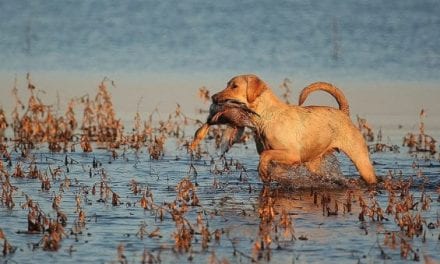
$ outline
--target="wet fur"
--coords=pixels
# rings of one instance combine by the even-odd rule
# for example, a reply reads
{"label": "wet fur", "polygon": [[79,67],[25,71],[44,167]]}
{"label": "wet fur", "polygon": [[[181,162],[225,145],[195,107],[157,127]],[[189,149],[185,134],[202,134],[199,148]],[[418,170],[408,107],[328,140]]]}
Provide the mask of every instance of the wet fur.
{"label": "wet fur", "polygon": [[260,176],[263,182],[271,181],[268,169],[271,162],[293,165],[304,163],[313,172],[317,172],[325,155],[337,150],[341,150],[353,161],[361,176],[366,182],[371,184],[377,182],[375,173],[369,157],[367,146],[360,132],[350,119],[348,115],[348,104],[340,90],[326,83],[316,83],[305,88],[300,98],[303,102],[309,93],[318,90],[325,90],[334,96],[340,105],[340,109],[323,106],[304,106],[288,105],[281,101],[261,79],[254,75],[241,75],[230,80],[224,90],[212,96],[213,103],[219,104],[231,99],[242,103],[257,114],[252,117],[255,128],[255,137],[257,150],[260,155],[260,160],[258,168]]}

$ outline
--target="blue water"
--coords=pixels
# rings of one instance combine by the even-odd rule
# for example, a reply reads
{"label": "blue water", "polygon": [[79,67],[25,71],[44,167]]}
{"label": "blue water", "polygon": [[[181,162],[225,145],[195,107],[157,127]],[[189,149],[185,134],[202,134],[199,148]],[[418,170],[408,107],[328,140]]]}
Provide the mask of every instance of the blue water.
{"label": "blue water", "polygon": [[[438,115],[438,90],[414,84],[414,90],[401,90],[380,94],[380,88],[397,80],[435,83],[440,80],[440,0],[380,0],[312,1],[287,0],[269,1],[201,0],[123,1],[89,0],[55,1],[41,0],[0,0],[0,75],[5,72],[5,81],[0,78],[0,100],[9,116],[14,100],[8,100],[14,77],[10,72],[17,73],[20,91],[24,91],[23,103],[29,98],[23,73],[30,71],[37,87],[49,92],[38,94],[50,105],[56,98],[51,91],[60,91],[61,101],[68,102],[72,97],[96,93],[96,86],[102,79],[102,72],[116,80],[117,88],[111,87],[117,116],[132,122],[140,97],[142,120],[157,106],[166,114],[174,110],[176,101],[191,102],[184,107],[185,113],[191,113],[198,87],[205,84],[213,92],[223,88],[229,77],[241,72],[254,72],[278,84],[285,77],[303,75],[306,82],[321,80],[339,83],[347,93],[354,115],[362,110],[382,114],[375,116],[366,116],[376,130],[382,127],[387,143],[400,145],[402,136],[418,129],[418,114],[421,108],[427,109],[426,129],[435,139],[439,138],[438,122],[428,119]],[[0,257],[0,261],[19,262],[104,262],[117,261],[116,249],[119,244],[125,245],[129,263],[138,262],[145,248],[157,255],[158,245],[167,246],[162,255],[163,262],[187,262],[188,254],[179,255],[172,252],[174,225],[169,216],[160,224],[154,215],[137,206],[127,207],[138,202],[141,196],[132,194],[129,183],[132,178],[151,189],[158,204],[174,200],[176,184],[188,174],[189,158],[185,150],[170,144],[163,160],[151,161],[143,148],[140,158],[130,150],[126,156],[110,163],[108,151],[96,149],[94,153],[68,153],[81,164],[70,165],[70,172],[62,174],[76,183],[64,194],[62,207],[69,216],[67,231],[71,229],[76,218],[74,195],[99,182],[99,175],[89,176],[88,172],[94,157],[100,160],[108,173],[110,187],[121,196],[122,206],[113,206],[96,201],[100,198],[89,193],[84,206],[88,219],[83,235],[66,237],[59,252],[46,252],[41,249],[31,250],[31,243],[38,243],[42,236],[16,233],[26,229],[28,210],[20,207],[25,201],[24,194],[31,195],[51,216],[55,214],[51,207],[54,192],[58,190],[61,180],[53,180],[51,192],[40,191],[40,181],[32,179],[13,179],[13,184],[19,188],[15,195],[16,206],[12,211],[0,205],[1,226],[10,242],[18,248],[15,254]],[[289,242],[280,250],[273,250],[273,263],[308,262],[388,262],[401,263],[400,251],[383,247],[392,260],[382,260],[383,230],[397,230],[393,220],[383,223],[368,222],[368,234],[360,229],[357,214],[341,214],[336,217],[323,217],[321,209],[313,205],[308,189],[306,194],[297,193],[276,203],[286,206],[294,218],[296,236],[306,235],[309,240]],[[258,212],[261,184],[257,174],[258,156],[251,143],[248,149],[241,145],[234,147],[229,154],[244,164],[248,170],[243,185],[238,168],[229,173],[212,175],[209,156],[195,164],[198,172],[198,194],[207,212],[220,212],[220,216],[209,217],[210,229],[223,228],[239,243],[237,247],[250,256],[261,223]],[[410,156],[402,146],[401,153],[381,153],[372,155],[377,173],[385,176],[390,170],[401,171],[406,178],[415,175],[420,169],[412,166],[421,163],[420,171],[431,180],[427,193],[433,198],[430,211],[425,212],[426,223],[437,221],[438,207],[439,164]],[[232,262],[241,262],[241,255],[236,256],[225,233],[219,244],[210,243],[210,251],[201,251],[200,242],[195,243],[195,263],[205,263],[212,251]],[[426,243],[419,237],[411,241],[420,256],[433,255],[438,251],[438,229],[428,230]],[[50,154],[38,149],[39,168],[47,172],[47,166],[64,168],[65,154]],[[163,238],[139,239],[136,235],[141,221],[147,222],[149,232],[159,225]],[[378,80],[366,91],[339,80],[346,77]],[[196,81],[172,79],[167,82],[147,79],[145,83],[141,76],[169,78],[167,73],[188,74],[188,79],[195,79],[193,73],[203,77]],[[70,79],[45,80],[44,71],[76,72]],[[340,158],[344,175],[351,176],[357,172],[347,158]],[[194,207],[189,214],[191,223],[196,223],[196,214],[202,207]],[[377,198],[384,208],[388,198],[383,192]],[[122,72],[136,79],[131,83],[117,75]],[[208,82],[205,73],[220,75],[212,82]],[[415,199],[420,199],[420,192],[414,187]],[[83,72],[99,75],[96,80]],[[80,78],[88,80],[75,87]],[[398,130],[396,125],[404,123],[404,127]],[[15,153],[14,166],[20,154]],[[186,134],[191,138],[195,129]],[[278,77],[273,79],[270,73],[276,73]],[[293,97],[297,98],[298,91],[294,90]],[[294,83],[295,90],[302,84]],[[410,116],[399,116],[402,111]],[[49,162],[42,157],[52,157]],[[214,146],[210,140],[206,146]]]}
{"label": "blue water", "polygon": [[293,0],[271,1],[236,1],[232,0],[216,1],[112,1],[96,0],[90,1],[0,0],[0,71],[67,70],[159,72],[202,72],[231,71],[236,72],[257,71],[290,73],[294,72],[314,74],[324,72],[339,76],[351,75],[372,77],[381,79],[438,80],[440,65],[440,0],[342,1],[301,1]]}

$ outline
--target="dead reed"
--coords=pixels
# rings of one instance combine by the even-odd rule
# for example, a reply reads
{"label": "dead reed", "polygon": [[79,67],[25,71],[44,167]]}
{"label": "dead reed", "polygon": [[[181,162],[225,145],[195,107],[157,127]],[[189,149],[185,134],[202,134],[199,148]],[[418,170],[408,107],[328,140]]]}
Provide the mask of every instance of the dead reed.
{"label": "dead reed", "polygon": [[[133,153],[136,160],[145,155],[151,164],[170,157],[166,144],[174,140],[178,149],[188,148],[188,138],[185,134],[185,128],[199,122],[185,115],[179,103],[166,118],[162,118],[157,107],[144,118],[138,109],[133,119],[133,129],[127,133],[117,115],[112,100],[110,89],[117,89],[114,81],[105,77],[98,86],[95,96],[87,95],[69,100],[65,111],[60,111],[40,98],[42,92],[28,75],[26,79],[28,97],[26,101],[19,99],[17,86],[13,86],[15,105],[10,118],[0,107],[0,208],[6,211],[21,210],[26,212],[26,230],[21,233],[39,238],[38,243],[32,245],[33,250],[59,251],[67,237],[81,240],[91,224],[97,224],[99,217],[90,210],[91,205],[113,208],[130,208],[144,213],[146,218],[139,223],[135,237],[139,240],[154,240],[160,247],[143,249],[141,263],[161,263],[161,252],[168,251],[180,256],[184,255],[190,261],[199,255],[209,256],[209,263],[228,263],[227,257],[217,258],[216,248],[229,243],[233,253],[230,257],[235,261],[240,257],[252,262],[271,261],[278,250],[312,238],[307,234],[295,235],[299,228],[291,215],[293,211],[275,204],[279,196],[276,189],[264,187],[256,203],[254,215],[242,208],[241,216],[253,217],[257,222],[257,232],[251,236],[250,250],[243,249],[227,229],[213,224],[228,220],[214,202],[200,196],[199,178],[204,172],[212,177],[212,185],[205,187],[217,193],[233,185],[221,180],[236,174],[242,192],[253,194],[260,186],[252,182],[255,173],[247,171],[245,164],[226,155],[224,150],[217,157],[207,145],[200,145],[186,157],[175,156],[175,161],[185,157],[188,161],[188,171],[173,188],[168,189],[172,197],[167,201],[158,199],[156,195],[159,191],[138,179],[126,178],[127,193],[113,182],[102,156],[96,158],[94,154],[105,152],[109,163],[118,162],[131,167],[129,152]],[[386,251],[399,251],[402,259],[420,260],[420,253],[415,244],[417,239],[426,240],[426,230],[439,230],[440,221],[427,220],[426,214],[434,209],[437,201],[424,189],[429,180],[415,162],[413,177],[404,177],[397,172],[390,171],[382,185],[370,190],[347,189],[341,197],[328,190],[311,190],[310,197],[318,214],[328,219],[354,215],[367,235],[372,224],[385,226],[376,235],[384,238],[378,243],[382,256],[389,256]],[[432,159],[437,152],[435,139],[425,133],[424,116],[426,112],[422,111],[420,118],[419,134],[409,133],[404,139],[403,145],[408,147],[411,153],[423,153],[427,159]],[[380,129],[375,138],[372,126],[365,119],[358,117],[359,128],[370,143],[370,152],[398,152],[397,146],[382,143],[382,133]],[[224,148],[226,126],[216,126],[209,130],[207,140],[213,141],[216,151]],[[17,248],[8,243],[3,227],[0,231],[0,238],[3,242],[3,256],[14,254]],[[117,248],[117,261],[121,263],[132,262],[122,242]],[[18,187],[17,183],[38,183],[38,190],[31,195],[26,194]],[[291,94],[291,81],[286,78],[281,86],[284,100],[289,103]],[[210,101],[210,92],[205,86],[199,89],[199,97],[204,102]],[[73,155],[78,145],[86,162],[76,161]],[[41,206],[38,195],[49,197],[49,207]],[[44,163],[40,149],[47,149],[50,153],[43,156],[47,159],[53,159],[53,163]],[[245,143],[253,136],[248,130],[238,142]],[[165,235],[169,230],[155,225],[160,223],[166,226],[167,222],[172,226],[171,235]],[[79,176],[70,172],[76,165],[81,172]],[[73,196],[70,207],[66,206],[68,194]],[[85,178],[93,182],[89,186],[83,182]],[[77,115],[82,112],[82,119],[77,119]],[[75,252],[71,245],[70,254]],[[12,136],[8,138],[9,129]]]}

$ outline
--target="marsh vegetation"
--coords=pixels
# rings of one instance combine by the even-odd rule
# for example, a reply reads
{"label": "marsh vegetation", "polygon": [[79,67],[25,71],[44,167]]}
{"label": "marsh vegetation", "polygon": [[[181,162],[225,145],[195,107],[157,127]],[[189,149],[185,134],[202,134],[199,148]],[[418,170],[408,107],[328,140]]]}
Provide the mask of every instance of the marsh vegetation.
{"label": "marsh vegetation", "polygon": [[[364,118],[358,117],[359,129],[364,132],[376,169],[383,181],[371,189],[359,183],[351,162],[342,156],[330,163],[347,177],[309,178],[298,168],[277,168],[293,175],[291,184],[261,185],[257,171],[258,157],[254,149],[251,130],[247,129],[230,145],[230,129],[221,125],[210,128],[206,139],[193,151],[188,150],[195,129],[203,122],[186,114],[179,104],[165,118],[158,108],[144,116],[138,111],[134,114],[130,127],[126,127],[118,116],[109,89],[116,83],[105,77],[94,94],[80,95],[70,100],[65,109],[43,101],[39,96],[42,92],[28,74],[25,100],[18,97],[18,87],[12,87],[15,105],[10,114],[6,109],[0,109],[0,239],[2,252],[1,261],[14,263],[39,262],[61,262],[165,263],[176,261],[200,263],[273,262],[351,262],[367,263],[379,261],[435,261],[439,241],[440,165],[436,140],[425,132],[424,111],[420,113],[419,132],[402,132],[403,143],[400,147],[399,135],[394,135],[395,141],[382,139],[388,131],[376,130]],[[291,82],[287,78],[281,86],[284,100],[290,101]],[[200,88],[198,96],[206,105],[210,93],[207,88]],[[207,114],[209,109],[199,109],[199,113]]]}

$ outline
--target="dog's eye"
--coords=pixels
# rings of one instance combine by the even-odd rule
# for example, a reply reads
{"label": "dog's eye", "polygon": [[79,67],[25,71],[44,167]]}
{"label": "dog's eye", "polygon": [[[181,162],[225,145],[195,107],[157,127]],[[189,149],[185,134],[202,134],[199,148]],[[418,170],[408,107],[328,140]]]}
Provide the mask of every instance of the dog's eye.
{"label": "dog's eye", "polygon": [[238,88],[238,85],[236,84],[232,84],[231,88],[234,89]]}

